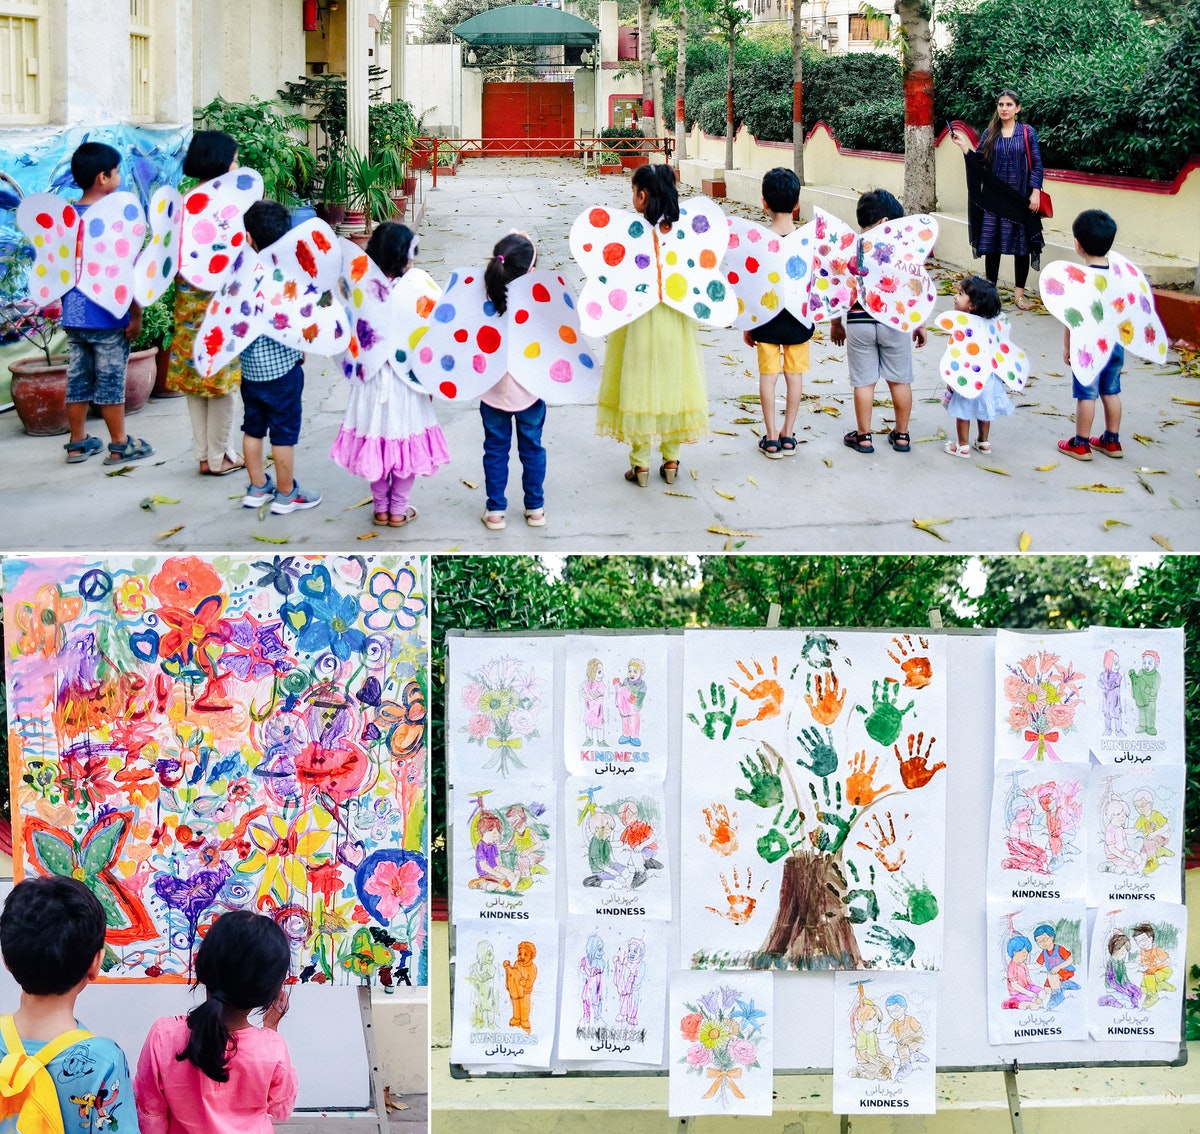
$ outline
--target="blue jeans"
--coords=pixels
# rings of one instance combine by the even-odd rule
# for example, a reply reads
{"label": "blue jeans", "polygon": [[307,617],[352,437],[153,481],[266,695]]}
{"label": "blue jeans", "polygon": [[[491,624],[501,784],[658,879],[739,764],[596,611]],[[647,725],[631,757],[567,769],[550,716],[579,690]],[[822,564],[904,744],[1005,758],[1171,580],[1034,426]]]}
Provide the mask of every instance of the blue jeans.
{"label": "blue jeans", "polygon": [[546,403],[540,399],[525,409],[514,413],[498,409],[481,402],[480,409],[484,430],[484,456],[483,463],[488,511],[503,512],[507,508],[506,491],[508,476],[508,463],[514,421],[516,426],[518,454],[522,465],[522,482],[525,509],[532,511],[544,507],[543,486],[546,468],[546,456],[541,437],[546,414]]}

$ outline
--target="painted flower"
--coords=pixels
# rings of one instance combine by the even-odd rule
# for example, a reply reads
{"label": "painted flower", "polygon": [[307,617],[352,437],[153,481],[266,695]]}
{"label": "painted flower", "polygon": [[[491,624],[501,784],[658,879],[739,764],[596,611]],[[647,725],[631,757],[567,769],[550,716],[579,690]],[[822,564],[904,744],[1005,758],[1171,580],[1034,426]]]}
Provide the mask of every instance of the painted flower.
{"label": "painted flower", "polygon": [[1050,725],[1057,729],[1067,729],[1073,725],[1077,705],[1051,704],[1047,710],[1047,718]]}
{"label": "painted flower", "polygon": [[732,1019],[741,1023],[743,1032],[750,1032],[759,1030],[759,1021],[765,1020],[767,1013],[756,1007],[753,998],[748,1001],[738,999],[736,1008],[731,1012]]}
{"label": "painted flower", "polygon": [[537,725],[537,715],[525,709],[516,709],[508,716],[508,723],[512,732],[519,736],[527,736],[535,730]]}
{"label": "painted flower", "polygon": [[394,575],[386,570],[375,570],[369,580],[367,590],[361,601],[365,624],[372,630],[381,631],[394,627],[400,630],[414,630],[427,607],[426,598],[412,593],[418,581],[415,573],[409,566],[397,570]]}
{"label": "painted flower", "polygon": [[149,608],[150,594],[148,582],[143,575],[127,575],[113,590],[113,604],[117,613],[127,616],[138,616]]}
{"label": "painted flower", "polygon": [[222,594],[222,581],[216,571],[202,559],[192,556],[181,556],[168,558],[149,584],[150,590],[165,607],[180,607],[194,611],[205,599]]}
{"label": "painted flower", "polygon": [[735,1062],[743,1066],[749,1066],[757,1061],[757,1045],[743,1038],[732,1038],[728,1044],[727,1053]]}
{"label": "painted flower", "polygon": [[295,666],[280,636],[278,625],[266,625],[248,615],[233,622],[223,624],[223,635],[226,645],[220,659],[224,666],[241,681],[254,681],[288,672]]}
{"label": "painted flower", "polygon": [[511,689],[506,688],[487,690],[480,698],[479,707],[480,712],[495,719],[505,719],[517,706],[517,698]]}
{"label": "painted flower", "polygon": [[336,860],[327,859],[307,866],[307,874],[312,892],[323,897],[327,905],[332,903],[334,896],[343,888],[345,881],[342,877],[340,868]]}
{"label": "painted flower", "polygon": [[473,682],[465,687],[462,691],[461,698],[464,707],[472,710],[477,708],[480,698],[485,691],[485,687],[477,682]]}
{"label": "painted flower", "polygon": [[353,595],[342,595],[335,591],[329,569],[322,564],[317,564],[299,581],[298,588],[301,598],[281,605],[280,610],[286,628],[296,633],[298,650],[315,654],[328,650],[340,661],[346,661],[354,653],[360,652],[366,647],[366,634],[356,624],[359,612],[358,602]]}
{"label": "painted flower", "polygon": [[160,637],[158,646],[160,658],[187,665],[209,644],[219,642],[223,635],[223,625],[220,617],[224,607],[225,597],[220,594],[214,594],[201,600],[193,610],[183,606],[173,607],[164,607],[157,613],[167,629]]}
{"label": "painted flower", "polygon": [[728,1042],[732,1033],[727,1023],[717,1019],[705,1019],[701,1024],[697,1033],[697,1039],[699,1043],[710,1049],[716,1049]]}
{"label": "painted flower", "polygon": [[334,833],[330,828],[333,818],[320,807],[314,807],[307,814],[297,817],[290,826],[282,816],[277,814],[264,816],[261,822],[249,824],[247,833],[255,848],[236,868],[240,874],[259,875],[257,893],[261,899],[273,893],[281,904],[289,899],[289,885],[292,894],[306,894],[308,883],[304,862],[323,849]]}
{"label": "painted flower", "polygon": [[389,861],[381,862],[364,886],[364,890],[378,898],[378,910],[385,920],[390,922],[402,911],[414,904],[420,897],[420,884],[424,873],[419,864],[411,860],[400,864]]}
{"label": "painted flower", "polygon": [[494,728],[493,720],[482,714],[476,714],[469,719],[467,727],[468,734],[472,740],[482,740],[493,734]]}
{"label": "painted flower", "polygon": [[707,1066],[712,1062],[713,1056],[712,1051],[707,1047],[700,1043],[693,1043],[689,1048],[687,1054],[687,1061],[690,1066],[698,1068],[702,1068]]}
{"label": "painted flower", "polygon": [[698,1013],[690,1013],[682,1018],[680,1022],[680,1030],[684,1038],[691,1042],[696,1041],[700,1025],[703,1021],[702,1015]]}
{"label": "painted flower", "polygon": [[274,556],[272,560],[256,561],[251,565],[262,573],[257,584],[260,588],[271,587],[285,598],[295,591],[295,578],[299,575],[300,567],[296,565],[295,556]]}
{"label": "painted flower", "polygon": [[77,617],[82,611],[83,601],[79,596],[68,597],[63,595],[57,586],[48,584],[39,588],[33,602],[22,601],[15,605],[14,620],[20,633],[17,640],[18,651],[25,655],[40,653],[48,657],[58,652],[61,644],[62,628]]}

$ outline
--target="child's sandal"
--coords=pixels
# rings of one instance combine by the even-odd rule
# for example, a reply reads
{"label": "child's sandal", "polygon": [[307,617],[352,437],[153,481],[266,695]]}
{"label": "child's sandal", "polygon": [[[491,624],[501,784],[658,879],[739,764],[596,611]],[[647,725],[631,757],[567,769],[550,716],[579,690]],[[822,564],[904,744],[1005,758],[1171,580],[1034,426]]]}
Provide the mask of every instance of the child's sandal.
{"label": "child's sandal", "polygon": [[506,520],[504,512],[492,511],[485,511],[481,517],[482,523],[490,530],[500,530],[506,528]]}
{"label": "child's sandal", "polygon": [[973,447],[980,452],[986,454],[991,452],[991,446],[989,441],[985,440],[977,440],[973,443]]}
{"label": "child's sandal", "polygon": [[895,451],[904,453],[911,451],[911,439],[909,433],[905,432],[899,432],[894,430],[889,433],[888,437],[889,443]]}
{"label": "child's sandal", "polygon": [[644,488],[648,487],[649,468],[641,466],[632,466],[624,473],[624,479],[631,483],[636,483],[638,487]]}
{"label": "child's sandal", "polygon": [[758,447],[761,453],[769,459],[778,459],[782,456],[781,447],[781,441],[764,437],[758,443]]}
{"label": "child's sandal", "polygon": [[969,459],[971,455],[970,446],[965,444],[960,446],[955,441],[949,440],[944,447],[944,451],[949,455]]}
{"label": "child's sandal", "polygon": [[538,508],[536,509],[526,509],[524,514],[526,523],[530,527],[544,527],[546,524],[546,517],[544,508]]}
{"label": "child's sandal", "polygon": [[390,525],[390,514],[386,512],[373,512],[373,524],[377,526],[385,527]]}
{"label": "child's sandal", "polygon": [[875,453],[871,432],[861,433],[852,430],[844,435],[843,440],[844,445],[853,449],[857,452],[865,454]]}
{"label": "child's sandal", "polygon": [[796,437],[792,435],[790,436],[780,436],[779,442],[782,453],[786,455],[794,455],[797,450],[798,444]]}
{"label": "child's sandal", "polygon": [[109,466],[142,459],[153,454],[154,450],[147,441],[129,436],[125,443],[120,445],[110,442],[108,446],[108,452],[103,463]]}
{"label": "child's sandal", "polygon": [[660,477],[668,484],[674,484],[679,467],[679,460],[663,461],[660,466],[659,473]]}
{"label": "child's sandal", "polygon": [[397,515],[395,514],[389,515],[388,522],[389,526],[395,528],[406,526],[414,521],[418,518],[419,514],[418,510],[414,507],[409,506],[403,514]]}

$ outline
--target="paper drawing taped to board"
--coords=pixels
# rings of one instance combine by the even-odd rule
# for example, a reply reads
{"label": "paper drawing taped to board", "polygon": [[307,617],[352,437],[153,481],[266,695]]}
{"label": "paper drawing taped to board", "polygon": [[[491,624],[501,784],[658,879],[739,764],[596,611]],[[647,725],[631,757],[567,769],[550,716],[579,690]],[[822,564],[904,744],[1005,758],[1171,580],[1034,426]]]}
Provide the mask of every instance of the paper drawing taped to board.
{"label": "paper drawing taped to board", "polygon": [[4,564],[7,663],[17,875],[68,874],[84,881],[105,907],[108,922],[105,979],[187,981],[198,939],[224,910],[248,908],[273,916],[290,937],[298,978],[316,983],[387,982],[412,954],[421,983],[425,975],[426,846],[425,677],[428,656],[427,595],[423,561],[401,556],[239,557],[8,559]]}
{"label": "paper drawing taped to board", "polygon": [[635,926],[593,917],[569,918],[567,925],[563,991],[558,1048],[558,1057],[568,1060],[614,1060],[622,1063],[659,1065],[662,1061],[667,987],[667,925],[661,922],[640,921]]}
{"label": "paper drawing taped to board", "polygon": [[1176,1041],[1180,1039],[1181,1008],[1185,985],[1186,907],[1176,903],[1151,903],[1099,908],[1093,929],[1090,976],[1087,988],[1089,1031],[1094,1039],[1115,1042],[1140,1042],[1146,1037]]}
{"label": "paper drawing taped to board", "polygon": [[1183,765],[1121,769],[1106,766],[1093,766],[1089,780],[1087,810],[1092,819],[1087,850],[1087,895],[1090,906],[1117,903],[1132,905],[1140,901],[1178,901],[1183,861],[1182,832],[1185,770]]}
{"label": "paper drawing taped to board", "polygon": [[866,979],[851,973],[835,974],[835,1041],[833,1061],[833,1113],[842,1114],[899,1111],[928,1114],[935,1113],[937,974],[915,973],[878,973]]}
{"label": "paper drawing taped to board", "polygon": [[1084,897],[1086,889],[1086,847],[1085,800],[1088,768],[1082,765],[1056,768],[1019,761],[1007,761],[996,765],[988,846],[988,894],[992,897],[1053,900]]}
{"label": "paper drawing taped to board", "polygon": [[1033,762],[1088,762],[1090,746],[1079,714],[1088,696],[1085,685],[1088,675],[1080,664],[1087,651],[1088,637],[1086,632],[1046,635],[1022,634],[1001,630],[996,633],[996,761],[1018,759]]}
{"label": "paper drawing taped to board", "polygon": [[682,954],[696,966],[723,968],[857,969],[866,968],[935,968],[941,965],[945,845],[945,771],[949,756],[938,746],[946,725],[946,672],[943,640],[935,636],[791,631],[720,633],[698,631],[685,634],[685,699],[682,840],[688,856],[681,887]]}

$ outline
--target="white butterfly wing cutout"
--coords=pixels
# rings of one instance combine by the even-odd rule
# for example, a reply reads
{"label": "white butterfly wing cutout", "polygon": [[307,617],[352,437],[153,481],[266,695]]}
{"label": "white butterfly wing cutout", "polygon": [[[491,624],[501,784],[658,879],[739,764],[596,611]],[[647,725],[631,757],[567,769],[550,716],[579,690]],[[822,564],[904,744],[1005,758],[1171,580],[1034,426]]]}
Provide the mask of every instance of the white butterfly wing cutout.
{"label": "white butterfly wing cutout", "polygon": [[810,325],[808,290],[812,267],[813,222],[782,237],[761,225],[737,217],[728,217],[729,243],[723,265],[728,281],[734,289],[738,305],[738,315],[733,325],[744,330],[763,325],[785,309],[806,325]]}
{"label": "white butterfly wing cutout", "polygon": [[857,292],[855,279],[850,269],[852,259],[856,252],[857,235],[852,227],[821,208],[814,208],[814,218],[805,228],[812,227],[812,260],[809,281],[809,313],[814,323],[824,322],[843,315],[852,306]]}
{"label": "white butterfly wing cutout", "polygon": [[991,321],[995,345],[992,364],[994,371],[1009,389],[1015,391],[1023,390],[1028,379],[1030,371],[1027,355],[1011,338],[1011,325],[1006,317],[1002,315]]}
{"label": "white butterfly wing cutout", "polygon": [[863,275],[859,284],[859,301],[865,310],[881,323],[907,333],[913,331],[929,318],[937,301],[937,293],[925,263],[932,252],[938,236],[938,226],[935,218],[922,214],[897,219],[871,230],[860,238],[862,249],[860,264]]}
{"label": "white butterfly wing cutout", "polygon": [[41,193],[23,199],[17,209],[17,223],[33,243],[35,258],[30,273],[30,293],[37,303],[45,304],[61,297],[73,287],[115,317],[124,316],[134,299],[134,264],[145,237],[146,223],[142,205],[132,193],[117,191],[89,206],[84,213],[54,194]]}
{"label": "white butterfly wing cutout", "polygon": [[527,392],[554,404],[595,402],[598,393],[600,374],[594,356],[583,340],[577,307],[564,276],[548,270],[536,270],[514,280],[507,287],[507,369]]}
{"label": "white butterfly wing cutout", "polygon": [[426,391],[449,401],[465,401],[479,396],[502,378],[507,368],[507,352],[503,349],[507,317],[497,314],[484,289],[482,267],[454,271],[428,321],[428,329],[417,341],[409,359],[415,376]]}
{"label": "white butterfly wing cutout", "polygon": [[224,368],[251,342],[265,331],[259,288],[267,269],[257,253],[245,244],[236,256],[221,288],[212,298],[194,342],[193,365],[201,375],[210,376]]}
{"label": "white butterfly wing cutout", "polygon": [[179,244],[183,199],[175,188],[164,186],[158,189],[151,199],[147,217],[151,236],[136,261],[134,291],[136,301],[145,308],[158,299],[169,286],[179,269]]}
{"label": "white butterfly wing cutout", "polygon": [[579,311],[582,330],[589,336],[600,337],[632,322],[659,302],[657,253],[652,226],[634,212],[596,207],[583,212],[574,223],[568,236],[571,253],[587,277],[579,298]]}
{"label": "white butterfly wing cutout", "polygon": [[1112,299],[1111,304],[1118,309],[1118,332],[1125,349],[1146,360],[1161,364],[1166,362],[1169,338],[1157,313],[1152,288],[1141,269],[1122,255],[1109,252],[1110,271],[1124,289],[1123,300]]}
{"label": "white butterfly wing cutout", "polygon": [[253,169],[236,169],[195,187],[182,200],[179,272],[187,282],[204,291],[215,291],[235,261],[246,240],[243,218],[245,210],[263,195],[263,178]]}
{"label": "white butterfly wing cutout", "polygon": [[680,219],[671,226],[657,225],[656,232],[661,268],[661,300],[688,317],[704,324],[720,327],[730,326],[738,314],[737,298],[727,278],[720,270],[729,242],[729,228],[723,211],[706,197],[696,197],[680,203]]}
{"label": "white butterfly wing cutout", "polygon": [[1009,389],[1021,390],[1029,373],[1025,353],[1010,340],[1007,322],[1000,319],[987,319],[975,314],[953,310],[937,316],[936,325],[949,333],[949,341],[940,362],[940,375],[951,390],[970,399],[978,397],[983,391],[990,377],[996,373]]}

